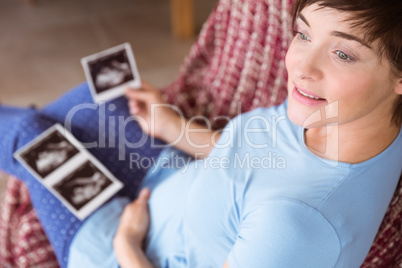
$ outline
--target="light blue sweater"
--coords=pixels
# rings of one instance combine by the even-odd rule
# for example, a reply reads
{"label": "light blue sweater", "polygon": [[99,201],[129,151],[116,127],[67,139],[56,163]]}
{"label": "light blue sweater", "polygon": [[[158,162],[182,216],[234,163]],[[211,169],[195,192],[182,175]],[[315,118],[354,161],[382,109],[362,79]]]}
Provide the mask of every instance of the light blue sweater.
{"label": "light blue sweater", "polygon": [[[402,130],[390,147],[372,159],[358,164],[350,164],[321,159],[307,149],[304,142],[304,129],[287,120],[286,103],[274,108],[260,108],[233,119],[224,130],[218,144],[206,160],[193,162],[176,171],[172,165],[174,156],[181,153],[169,148],[160,155],[158,164],[147,174],[142,186],[151,188],[152,192],[150,202],[151,224],[146,243],[146,255],[156,267],[222,267],[227,259],[230,268],[245,267],[309,267],[359,267],[367,254],[391,199],[402,170]],[[77,234],[70,249],[69,267],[118,267],[112,248],[112,240],[119,222],[119,216],[128,200],[114,199],[90,217]]]}

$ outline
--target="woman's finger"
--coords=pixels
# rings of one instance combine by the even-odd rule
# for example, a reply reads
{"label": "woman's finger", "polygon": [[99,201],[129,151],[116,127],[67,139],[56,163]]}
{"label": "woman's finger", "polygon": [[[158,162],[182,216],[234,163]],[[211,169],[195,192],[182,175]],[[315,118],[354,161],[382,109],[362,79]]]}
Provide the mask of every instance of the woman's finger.
{"label": "woman's finger", "polygon": [[149,200],[150,197],[150,193],[151,194],[149,189],[147,188],[143,188],[140,192],[138,197],[138,201],[139,200],[146,202]]}
{"label": "woman's finger", "polygon": [[151,92],[141,89],[137,89],[135,90],[131,89],[127,89],[125,93],[126,96],[130,99],[135,99],[143,101],[149,100],[151,98],[149,97],[153,95],[153,92]]}
{"label": "woman's finger", "polygon": [[139,105],[136,101],[130,100],[128,104],[129,108],[131,114],[136,114],[140,112],[140,109]]}

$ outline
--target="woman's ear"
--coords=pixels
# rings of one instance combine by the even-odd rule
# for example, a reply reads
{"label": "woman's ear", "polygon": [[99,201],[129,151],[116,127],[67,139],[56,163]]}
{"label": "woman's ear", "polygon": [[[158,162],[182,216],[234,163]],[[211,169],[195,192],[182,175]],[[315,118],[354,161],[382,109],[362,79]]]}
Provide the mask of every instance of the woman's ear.
{"label": "woman's ear", "polygon": [[396,94],[401,95],[402,95],[402,78],[398,78],[396,82],[396,85],[394,90]]}

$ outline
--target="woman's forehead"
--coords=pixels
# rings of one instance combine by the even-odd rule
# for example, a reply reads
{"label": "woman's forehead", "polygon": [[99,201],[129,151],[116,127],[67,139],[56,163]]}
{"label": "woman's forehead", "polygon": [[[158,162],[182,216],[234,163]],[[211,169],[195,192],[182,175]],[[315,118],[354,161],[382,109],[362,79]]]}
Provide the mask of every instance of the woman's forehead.
{"label": "woman's forehead", "polygon": [[333,8],[321,6],[317,4],[312,4],[302,9],[296,20],[297,25],[301,23],[307,25],[307,27],[315,29],[323,29],[330,34],[337,37],[341,37],[345,39],[359,42],[361,45],[378,52],[379,40],[370,41],[366,40],[367,30],[359,24],[352,12],[346,11],[341,11]]}

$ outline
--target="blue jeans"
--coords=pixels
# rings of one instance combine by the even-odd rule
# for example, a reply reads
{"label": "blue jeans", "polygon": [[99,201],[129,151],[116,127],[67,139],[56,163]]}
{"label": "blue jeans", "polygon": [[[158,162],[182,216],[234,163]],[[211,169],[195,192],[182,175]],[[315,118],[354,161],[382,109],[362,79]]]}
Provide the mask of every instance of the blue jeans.
{"label": "blue jeans", "polygon": [[127,101],[124,96],[104,104],[94,105],[87,83],[83,83],[70,91],[54,102],[39,110],[31,108],[20,108],[0,106],[0,169],[21,179],[27,185],[33,205],[59,261],[61,267],[66,267],[67,263],[70,243],[83,222],[78,219],[56,198],[44,187],[24,168],[13,158],[13,153],[55,123],[60,123],[73,133],[75,137],[87,147],[90,152],[106,166],[125,186],[117,195],[124,196],[134,199],[139,185],[146,173],[152,159],[156,158],[164,145],[160,140],[154,140],[143,133],[137,122],[130,117],[127,106]]}

